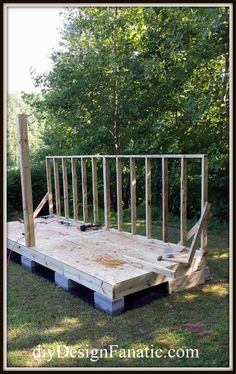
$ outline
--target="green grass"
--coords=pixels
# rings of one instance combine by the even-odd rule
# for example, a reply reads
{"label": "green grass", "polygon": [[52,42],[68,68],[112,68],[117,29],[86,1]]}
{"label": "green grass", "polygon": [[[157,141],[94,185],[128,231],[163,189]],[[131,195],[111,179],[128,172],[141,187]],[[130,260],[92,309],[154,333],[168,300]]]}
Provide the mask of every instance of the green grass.
{"label": "green grass", "polygon": [[[205,284],[161,299],[156,300],[145,306],[128,311],[116,317],[110,317],[78,298],[58,288],[53,284],[31,273],[15,263],[11,262],[8,267],[8,287],[7,291],[8,299],[7,305],[8,335],[7,361],[9,367],[170,367],[229,367],[229,320],[228,283],[228,230],[219,226],[211,229],[209,235],[208,264],[211,271],[212,280]],[[32,354],[33,350],[40,344],[43,348],[54,349],[59,345],[64,345],[78,349],[101,349],[111,344],[115,344],[124,349],[161,348],[165,354],[169,348],[180,349],[197,348],[199,352],[199,358],[159,358],[121,358],[116,355],[112,358],[102,358],[95,362],[87,358],[61,358],[55,357],[49,362],[47,358],[35,359]],[[183,328],[186,323],[197,323],[198,329],[189,329]]]}

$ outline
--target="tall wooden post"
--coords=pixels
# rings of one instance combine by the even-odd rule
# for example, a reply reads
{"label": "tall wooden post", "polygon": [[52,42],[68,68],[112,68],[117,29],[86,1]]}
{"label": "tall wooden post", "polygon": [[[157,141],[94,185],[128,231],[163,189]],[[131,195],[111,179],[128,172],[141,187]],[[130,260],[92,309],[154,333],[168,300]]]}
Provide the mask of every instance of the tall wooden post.
{"label": "tall wooden post", "polygon": [[35,236],[34,229],[33,210],[32,193],[31,174],[30,165],[29,150],[28,139],[27,126],[27,122],[25,114],[18,114],[16,120],[18,134],[19,156],[20,163],[21,181],[22,193],[23,211],[24,217],[25,239],[25,243],[27,247],[35,247]]}

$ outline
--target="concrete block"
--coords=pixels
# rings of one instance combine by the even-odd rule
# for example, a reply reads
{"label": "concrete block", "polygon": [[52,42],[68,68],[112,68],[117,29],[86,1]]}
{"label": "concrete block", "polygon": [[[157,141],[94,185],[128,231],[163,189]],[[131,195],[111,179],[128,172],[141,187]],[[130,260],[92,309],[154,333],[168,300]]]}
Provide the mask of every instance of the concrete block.
{"label": "concrete block", "polygon": [[210,271],[209,267],[205,267],[203,270],[204,274],[204,277],[205,281],[210,279]]}
{"label": "concrete block", "polygon": [[94,303],[97,308],[101,310],[110,315],[116,315],[121,313],[124,309],[124,297],[118,298],[113,300],[97,292],[95,292],[94,295]]}
{"label": "concrete block", "polygon": [[55,281],[56,285],[60,286],[61,287],[67,291],[73,290],[73,289],[77,288],[79,284],[57,272],[55,272]]}
{"label": "concrete block", "polygon": [[31,272],[35,272],[39,270],[40,268],[40,264],[36,263],[36,262],[24,256],[21,256],[21,265],[25,268],[31,271]]}

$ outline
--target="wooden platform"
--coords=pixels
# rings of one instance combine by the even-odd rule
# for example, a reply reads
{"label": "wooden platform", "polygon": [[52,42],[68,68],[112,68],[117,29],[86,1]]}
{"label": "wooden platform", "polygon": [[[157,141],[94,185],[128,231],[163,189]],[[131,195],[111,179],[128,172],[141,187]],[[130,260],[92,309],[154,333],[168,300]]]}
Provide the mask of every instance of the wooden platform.
{"label": "wooden platform", "polygon": [[[192,266],[187,268],[184,264],[171,261],[157,261],[157,256],[165,256],[167,251],[171,252],[177,257],[182,254],[184,247],[140,236],[118,231],[113,229],[109,230],[103,228],[96,231],[80,231],[78,222],[73,222],[71,226],[62,225],[59,218],[42,219],[38,217],[35,221],[35,235],[37,239],[35,248],[29,248],[25,246],[25,240],[22,236],[24,225],[18,221],[8,223],[8,237],[7,248],[32,260],[52,270],[113,300],[164,282],[169,282],[169,292],[191,287],[204,282],[203,270],[206,265],[205,258],[200,256],[200,251],[196,252]],[[166,275],[155,273],[155,265],[165,269]]]}
{"label": "wooden platform", "polygon": [[[205,257],[207,245],[207,222],[210,206],[208,202],[208,159],[207,155],[96,155],[46,156],[47,193],[33,212],[33,205],[30,162],[26,115],[20,114],[17,118],[18,139],[20,162],[24,224],[20,222],[12,222],[8,224],[8,237],[7,248],[21,255],[21,264],[32,271],[41,265],[55,272],[54,277],[55,283],[66,289],[73,287],[74,283],[82,285],[94,291],[94,305],[111,314],[118,314],[124,307],[124,296],[163,283],[168,283],[168,292],[175,292],[205,282]],[[177,159],[180,170],[180,245],[168,243],[168,214],[169,210],[168,193],[168,164],[171,159]],[[193,159],[201,160],[201,215],[199,221],[187,233],[187,163]],[[155,159],[161,159],[162,191],[162,237],[163,241],[152,239],[152,166]],[[100,179],[102,174],[103,183],[104,228],[97,231],[80,231],[80,224],[78,220],[78,187],[82,194],[82,204],[83,222],[88,223],[88,179],[92,179],[93,222],[98,224],[98,175]],[[130,188],[131,235],[123,231],[123,217],[122,174],[124,170],[124,159],[129,160]],[[136,191],[139,186],[136,175],[138,166],[145,179],[145,213],[146,237],[136,235],[137,221],[137,200]],[[116,167],[117,230],[111,229],[111,161]],[[69,202],[71,198],[73,202],[73,224],[66,226],[60,223],[62,215],[69,219]],[[36,218],[47,202],[50,219]],[[68,189],[68,164],[71,168],[72,192]],[[144,161],[142,168],[135,162],[139,159]],[[186,248],[186,243],[192,238],[191,248]],[[60,186],[59,170],[62,174],[63,185]],[[200,250],[196,249],[200,243]],[[77,177],[80,169],[80,178]],[[63,198],[63,210],[61,204]]]}

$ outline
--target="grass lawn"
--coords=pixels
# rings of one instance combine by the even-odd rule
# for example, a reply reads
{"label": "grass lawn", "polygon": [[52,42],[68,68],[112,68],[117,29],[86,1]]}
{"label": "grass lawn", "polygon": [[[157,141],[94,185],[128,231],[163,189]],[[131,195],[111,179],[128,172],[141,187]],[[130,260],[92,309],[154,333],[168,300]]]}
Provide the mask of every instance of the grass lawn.
{"label": "grass lawn", "polygon": [[[79,298],[58,288],[54,284],[31,273],[20,266],[12,262],[8,265],[7,304],[7,325],[8,334],[7,367],[162,367],[229,367],[229,311],[228,288],[228,230],[224,227],[210,228],[209,235],[208,264],[210,268],[212,279],[204,285],[156,300],[147,305],[128,311],[116,317],[111,317],[94,308]],[[59,345],[77,349],[86,349],[91,353],[91,348],[102,349],[108,347],[113,344],[118,345],[120,349],[130,349],[161,348],[164,356],[170,348],[177,349],[198,349],[199,358],[122,358],[114,353],[113,357],[101,358],[97,361],[91,361],[92,355],[88,358],[60,358],[56,355],[49,362],[49,355],[39,358],[34,358],[32,352],[39,344],[46,349],[55,349]]]}

